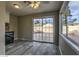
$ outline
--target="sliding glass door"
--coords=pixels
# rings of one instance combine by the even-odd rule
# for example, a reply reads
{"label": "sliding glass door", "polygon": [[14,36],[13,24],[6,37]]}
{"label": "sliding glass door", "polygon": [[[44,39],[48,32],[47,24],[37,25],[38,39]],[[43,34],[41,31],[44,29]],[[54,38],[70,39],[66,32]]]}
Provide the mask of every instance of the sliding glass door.
{"label": "sliding glass door", "polygon": [[53,33],[54,27],[53,18],[41,18],[39,19],[33,19],[33,40],[37,41],[46,42],[53,42]]}

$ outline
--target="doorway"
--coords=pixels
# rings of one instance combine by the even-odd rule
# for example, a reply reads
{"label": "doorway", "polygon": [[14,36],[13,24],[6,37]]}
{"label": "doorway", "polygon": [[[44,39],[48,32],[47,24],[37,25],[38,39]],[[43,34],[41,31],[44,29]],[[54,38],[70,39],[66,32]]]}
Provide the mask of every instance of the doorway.
{"label": "doorway", "polygon": [[54,19],[51,17],[47,17],[49,18],[45,18],[33,19],[33,39],[34,41],[47,42],[53,43],[54,41],[53,37],[54,38],[53,36],[54,32]]}

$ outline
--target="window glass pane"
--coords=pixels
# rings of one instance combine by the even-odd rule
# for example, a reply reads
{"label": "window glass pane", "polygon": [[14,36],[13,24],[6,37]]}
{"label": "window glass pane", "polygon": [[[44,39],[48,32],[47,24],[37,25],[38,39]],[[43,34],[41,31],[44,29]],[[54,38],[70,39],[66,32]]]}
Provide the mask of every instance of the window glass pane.
{"label": "window glass pane", "polygon": [[66,19],[64,14],[62,14],[62,32],[65,36],[66,34]]}
{"label": "window glass pane", "polygon": [[73,2],[69,2],[68,7],[69,10],[68,10],[70,13],[71,14],[67,16],[67,20],[68,30],[68,37],[72,39],[73,40],[75,40],[73,41],[79,44],[79,1],[75,1],[77,2],[73,1]]}

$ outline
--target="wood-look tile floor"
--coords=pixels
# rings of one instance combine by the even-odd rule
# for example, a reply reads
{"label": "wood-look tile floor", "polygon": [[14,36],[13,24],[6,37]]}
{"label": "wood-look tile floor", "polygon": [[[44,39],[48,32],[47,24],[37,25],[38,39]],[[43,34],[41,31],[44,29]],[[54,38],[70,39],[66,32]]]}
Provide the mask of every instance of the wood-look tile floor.
{"label": "wood-look tile floor", "polygon": [[35,42],[21,41],[15,41],[14,43],[7,45],[6,46],[6,52],[5,50],[6,55],[59,55],[60,54],[59,51],[58,47],[56,45],[47,43],[43,43]]}

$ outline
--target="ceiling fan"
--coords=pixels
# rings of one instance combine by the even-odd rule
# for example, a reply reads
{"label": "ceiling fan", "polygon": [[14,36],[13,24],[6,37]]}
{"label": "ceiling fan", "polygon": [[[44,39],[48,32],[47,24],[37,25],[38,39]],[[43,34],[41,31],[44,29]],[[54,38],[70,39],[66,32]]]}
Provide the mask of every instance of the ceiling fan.
{"label": "ceiling fan", "polygon": [[34,9],[35,9],[39,8],[41,3],[48,4],[50,2],[48,1],[24,1],[25,4],[30,7]]}
{"label": "ceiling fan", "polygon": [[[20,2],[22,3],[29,7],[30,7],[34,9],[36,9],[40,7],[41,3],[44,4],[49,4],[49,1],[22,1],[24,2]],[[12,5],[13,6],[18,9],[21,7],[20,3],[17,3],[13,2]]]}

